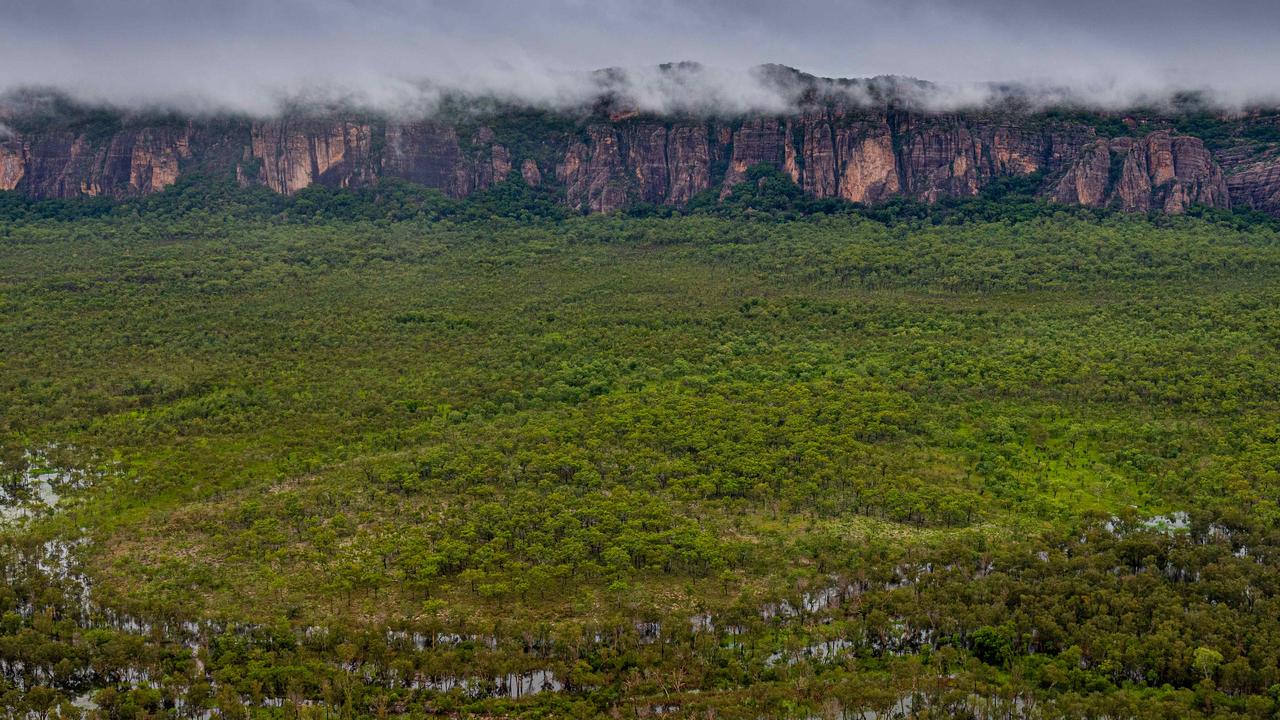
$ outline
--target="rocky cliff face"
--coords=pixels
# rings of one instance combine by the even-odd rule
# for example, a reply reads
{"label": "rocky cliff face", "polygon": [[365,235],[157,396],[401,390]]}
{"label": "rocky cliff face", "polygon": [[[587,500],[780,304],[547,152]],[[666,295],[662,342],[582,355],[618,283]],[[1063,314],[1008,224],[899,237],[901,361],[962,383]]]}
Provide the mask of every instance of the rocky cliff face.
{"label": "rocky cliff face", "polygon": [[666,123],[641,121],[618,125],[597,123],[589,126],[582,141],[571,143],[556,171],[556,178],[565,185],[567,202],[572,208],[594,212],[612,212],[634,202],[671,205],[681,205],[711,186],[710,132],[706,124],[691,122]]}
{"label": "rocky cliff face", "polygon": [[742,125],[732,136],[732,158],[723,181],[722,196],[745,177],[747,167],[760,163],[777,165],[813,197],[837,197],[854,202],[872,204],[902,195],[929,202],[948,196],[972,196],[997,176],[1063,172],[1069,162],[1076,159],[1093,135],[1087,127],[1067,125],[1028,129],[1013,125],[983,122],[963,117],[863,111],[839,107],[809,112],[782,122],[765,118]]}
{"label": "rocky cliff face", "polygon": [[1113,203],[1126,211],[1180,213],[1194,204],[1223,208],[1231,207],[1231,195],[1224,175],[1218,163],[1199,138],[1172,135],[1166,131],[1157,131],[1139,139],[1126,137],[1092,142],[1069,168],[1054,190],[1053,197],[1060,202],[1098,207]]}
{"label": "rocky cliff face", "polygon": [[367,185],[382,177],[403,178],[460,198],[510,178],[560,189],[568,206],[586,212],[612,212],[638,202],[678,206],[707,191],[725,197],[754,164],[767,163],[788,174],[809,196],[872,204],[903,196],[931,203],[945,197],[975,195],[998,177],[1036,174],[1046,197],[1065,203],[1179,214],[1194,204],[1225,208],[1238,204],[1280,214],[1280,150],[1256,143],[1213,153],[1197,138],[1159,129],[1132,137],[1102,137],[1087,123],[1034,115],[943,114],[862,108],[833,103],[786,115],[734,119],[660,118],[623,113],[580,121],[555,135],[539,125],[513,132],[511,123],[457,125],[440,119],[405,120],[334,117],[286,117],[268,121],[134,122],[91,133],[67,128],[21,132],[0,141],[0,188],[40,197],[110,196],[129,197],[160,191],[192,169],[234,174],[244,185],[259,184],[289,195],[315,183],[339,188]]}
{"label": "rocky cliff face", "polygon": [[731,187],[746,179],[748,168],[758,164],[766,164],[782,167],[787,160],[785,168],[794,180],[800,180],[795,162],[794,149],[791,145],[789,126],[785,125],[776,118],[759,118],[746,121],[732,134],[730,162],[722,184],[721,197],[727,196]]}
{"label": "rocky cliff face", "polygon": [[292,194],[312,184],[345,187],[372,182],[375,177],[371,127],[367,123],[277,120],[252,124],[250,156],[257,166],[256,176],[241,171],[241,182],[259,182],[279,193]]}
{"label": "rocky cliff face", "polygon": [[569,147],[563,163],[556,167],[556,178],[565,185],[566,198],[572,208],[593,212],[612,212],[626,205],[628,201],[628,189],[632,181],[624,166],[622,144],[617,131],[613,126],[597,124],[587,128],[587,142],[576,142]]}
{"label": "rocky cliff face", "polygon": [[26,169],[26,147],[22,141],[10,141],[0,142],[0,190],[15,190],[25,175]]}
{"label": "rocky cliff face", "polygon": [[1110,177],[1111,159],[1109,144],[1107,140],[1098,140],[1085,147],[1080,155],[1057,184],[1051,197],[1058,202],[1096,207],[1105,205],[1112,182]]}
{"label": "rocky cliff face", "polygon": [[385,129],[385,149],[381,161],[382,173],[387,176],[400,178],[438,189],[453,197],[464,197],[469,191],[469,173],[465,167],[457,133],[453,127],[436,122],[424,121],[415,123],[388,123]]}
{"label": "rocky cliff face", "polygon": [[[512,173],[516,160],[505,146],[497,142],[494,132],[483,126],[468,137],[465,146],[457,128],[441,122],[427,120],[419,122],[390,122],[385,125],[379,175],[412,181],[439,190],[452,197],[459,198],[507,179]],[[523,158],[520,174],[529,185],[539,185],[542,179],[537,163],[529,158]]]}
{"label": "rocky cliff face", "polygon": [[1217,158],[1223,169],[1230,197],[1234,205],[1262,211],[1275,215],[1280,215],[1280,146],[1253,143],[1230,148],[1219,153]]}
{"label": "rocky cliff face", "polygon": [[182,161],[191,157],[191,127],[141,127],[118,131],[103,143],[83,134],[59,132],[31,137],[20,137],[0,144],[0,190],[21,189],[36,197],[110,196],[123,197],[138,196],[160,191],[176,182]]}
{"label": "rocky cliff face", "polygon": [[[836,196],[852,202],[872,204],[884,201],[902,192],[902,174],[899,170],[892,132],[887,122],[870,121],[838,128],[834,134],[834,149],[837,162],[832,169],[836,182]],[[823,169],[816,173],[826,178],[828,172]],[[815,167],[806,163],[806,170]]]}
{"label": "rocky cliff face", "polygon": [[674,126],[667,132],[666,156],[668,167],[667,173],[669,185],[665,200],[669,205],[684,205],[696,195],[711,186],[711,151],[709,134],[706,125],[685,123]]}

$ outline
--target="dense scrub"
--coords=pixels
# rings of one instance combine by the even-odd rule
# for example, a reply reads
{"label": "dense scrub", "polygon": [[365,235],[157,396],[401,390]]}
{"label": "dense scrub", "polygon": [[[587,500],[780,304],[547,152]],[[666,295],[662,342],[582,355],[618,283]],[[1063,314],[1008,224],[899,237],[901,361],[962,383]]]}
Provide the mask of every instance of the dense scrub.
{"label": "dense scrub", "polygon": [[930,207],[813,205],[763,170],[726,201],[668,217],[560,217],[552,199],[515,183],[461,204],[408,185],[284,198],[191,184],[131,205],[0,202],[0,444],[7,481],[16,483],[37,450],[46,464],[93,469],[95,480],[51,513],[5,532],[0,665],[8,707],[40,713],[88,692],[104,717],[338,714],[351,717],[474,711],[568,717],[657,711],[750,718],[897,710],[980,716],[1273,717],[1280,688],[1280,424],[1280,244],[1271,222],[1237,214],[1153,219],[1044,205],[1011,186],[992,196]]}

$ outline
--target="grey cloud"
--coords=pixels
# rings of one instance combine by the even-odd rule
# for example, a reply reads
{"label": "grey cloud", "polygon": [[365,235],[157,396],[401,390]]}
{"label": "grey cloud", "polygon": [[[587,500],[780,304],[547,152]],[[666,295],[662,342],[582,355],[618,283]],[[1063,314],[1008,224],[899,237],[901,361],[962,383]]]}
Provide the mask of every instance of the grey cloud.
{"label": "grey cloud", "polygon": [[[153,0],[0,0],[0,90],[24,86],[53,86],[90,100],[264,113],[290,98],[346,99],[388,108],[416,108],[430,103],[444,90],[459,88],[557,105],[578,102],[595,89],[588,71],[612,65],[631,69],[620,87],[646,107],[769,108],[787,99],[750,69],[762,63],[782,63],[824,76],[857,77],[898,74],[938,81],[926,101],[945,106],[983,101],[992,92],[986,81],[1027,83],[1072,98],[1115,106],[1182,88],[1210,89],[1221,102],[1271,101],[1280,96],[1280,54],[1273,39],[1280,24],[1280,4],[1265,0],[1203,2],[1188,0],[846,0],[803,0],[787,3],[758,0],[472,0],[465,2],[390,0],[205,0],[199,3]],[[682,59],[706,64],[702,73],[658,74],[655,65]]]}

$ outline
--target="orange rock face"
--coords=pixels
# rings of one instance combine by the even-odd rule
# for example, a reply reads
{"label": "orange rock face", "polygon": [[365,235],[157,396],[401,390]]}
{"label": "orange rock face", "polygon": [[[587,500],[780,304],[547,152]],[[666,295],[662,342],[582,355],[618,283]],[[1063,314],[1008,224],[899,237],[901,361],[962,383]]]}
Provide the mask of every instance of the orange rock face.
{"label": "orange rock face", "polygon": [[708,189],[711,185],[710,170],[711,155],[708,131],[704,124],[676,124],[668,133],[666,153],[668,164],[669,189],[664,203],[671,205],[683,205],[699,193]]}
{"label": "orange rock face", "polygon": [[732,157],[724,180],[725,190],[745,177],[745,169],[758,162],[775,165],[794,179],[809,196],[842,198],[855,202],[876,203],[900,194],[931,202],[943,197],[975,195],[996,176],[1061,172],[1080,152],[1089,137],[1084,127],[1029,131],[1010,125],[975,123],[957,116],[926,116],[852,110],[839,106],[825,110],[814,110],[786,120],[781,132],[768,120],[747,121],[732,137]]}
{"label": "orange rock face", "polygon": [[758,164],[768,164],[780,167],[785,157],[784,143],[790,142],[783,125],[775,118],[761,118],[747,121],[732,135],[732,154],[722,187],[721,197],[727,197],[733,186],[746,179],[748,168]]}
{"label": "orange rock face", "polygon": [[[128,151],[128,186],[130,195],[143,195],[160,191],[176,182],[179,175],[181,161],[191,158],[190,137],[189,130],[168,131],[150,128],[144,128],[133,136]],[[119,153],[125,153],[122,146]]]}
{"label": "orange rock face", "polygon": [[879,202],[898,194],[901,190],[897,160],[894,151],[892,138],[887,124],[867,124],[839,129],[837,144],[840,161],[839,197],[849,201],[869,204]]}
{"label": "orange rock face", "polygon": [[527,159],[522,163],[521,175],[525,183],[531,187],[535,187],[541,184],[542,177],[541,172],[535,160],[531,159]]}
{"label": "orange rock face", "polygon": [[[793,165],[788,172],[807,194],[820,198],[831,197],[841,194],[840,173],[836,157],[836,146],[835,135],[825,113],[809,113],[800,120],[802,171]],[[791,143],[787,141],[786,148],[794,158],[795,153]],[[788,136],[793,135],[793,131],[789,128]]]}
{"label": "orange rock face", "polygon": [[495,144],[490,147],[490,165],[494,182],[500,182],[507,179],[512,170],[512,163],[511,156],[508,150],[503,146]]}
{"label": "orange rock face", "polygon": [[1083,205],[1091,207],[1099,207],[1105,204],[1109,187],[1110,161],[1110,152],[1108,144],[1105,140],[1100,140],[1084,149],[1082,154],[1061,179],[1052,197],[1058,202]]}
{"label": "orange rock face", "polygon": [[26,157],[26,150],[23,143],[16,141],[0,142],[0,190],[14,190],[25,175]]}
{"label": "orange rock face", "polygon": [[279,120],[254,123],[251,132],[251,156],[260,163],[259,181],[278,193],[293,194],[315,182],[336,187],[347,187],[372,181],[374,174],[371,153],[372,136],[370,126],[363,123]]}
{"label": "orange rock face", "polygon": [[1232,204],[1280,215],[1280,147],[1261,147],[1251,143],[1224,150],[1218,157],[1223,169]]}
{"label": "orange rock face", "polygon": [[584,212],[612,212],[637,202],[680,206],[712,188],[725,197],[754,164],[769,164],[788,176],[809,196],[872,204],[901,196],[927,201],[978,194],[996,178],[1031,174],[1042,180],[1041,192],[1059,202],[1178,214],[1195,204],[1226,208],[1238,203],[1280,214],[1280,148],[1234,147],[1215,156],[1196,138],[1159,130],[1142,137],[1100,138],[1088,124],[1026,115],[920,113],[830,104],[785,115],[728,119],[660,118],[629,111],[578,124],[506,128],[502,137],[490,127],[428,119],[417,120],[287,116],[267,121],[221,121],[124,125],[103,136],[58,130],[0,140],[0,189],[18,190],[37,197],[134,196],[163,191],[190,168],[235,173],[243,184],[260,184],[287,195],[316,183],[334,187],[366,186],[381,177],[403,178],[460,198],[519,173],[526,184],[562,186],[567,205]]}
{"label": "orange rock face", "polygon": [[1043,142],[1034,138],[1028,138],[1022,131],[1009,127],[999,127],[993,132],[990,145],[994,174],[1024,175],[1036,172],[1047,162],[1044,153]]}
{"label": "orange rock face", "polygon": [[622,208],[628,203],[628,189],[631,184],[624,170],[621,142],[615,128],[610,125],[597,124],[587,128],[588,144],[576,143],[570,147],[562,164],[557,167],[557,179],[566,185],[566,195],[569,205],[577,210],[585,210],[596,213],[610,213]]}
{"label": "orange rock face", "polygon": [[1159,131],[1142,138],[1119,138],[1109,141],[1100,140],[1089,147],[1071,167],[1058,184],[1053,196],[1056,201],[1097,207],[1112,204],[1127,211],[1138,212],[1157,211],[1172,214],[1184,213],[1193,203],[1226,209],[1232,205],[1226,177],[1200,139]]}
{"label": "orange rock face", "polygon": [[176,182],[183,162],[191,158],[190,127],[142,127],[121,129],[100,145],[86,136],[65,132],[50,133],[26,142],[11,142],[0,145],[0,189],[22,189],[35,197],[65,197],[88,196],[127,197],[144,195],[160,191]]}

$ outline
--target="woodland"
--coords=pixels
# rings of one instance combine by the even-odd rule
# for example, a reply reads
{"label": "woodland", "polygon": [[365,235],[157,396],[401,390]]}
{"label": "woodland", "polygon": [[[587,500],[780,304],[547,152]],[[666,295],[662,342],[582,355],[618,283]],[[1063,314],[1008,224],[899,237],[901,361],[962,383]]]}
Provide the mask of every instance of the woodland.
{"label": "woodland", "polygon": [[570,215],[549,190],[509,180],[463,201],[389,179],[360,190],[307,189],[290,198],[194,176],[148,199],[40,201],[0,192],[0,589],[0,701],[12,718],[54,718],[698,717],[703,718],[1280,718],[1280,223],[1267,215],[1198,209],[1176,217],[1056,205],[1031,196],[1034,179],[1001,182],[974,198],[868,207],[808,199],[781,173],[760,166],[726,198],[700,197],[684,210],[638,205],[615,215]]}

